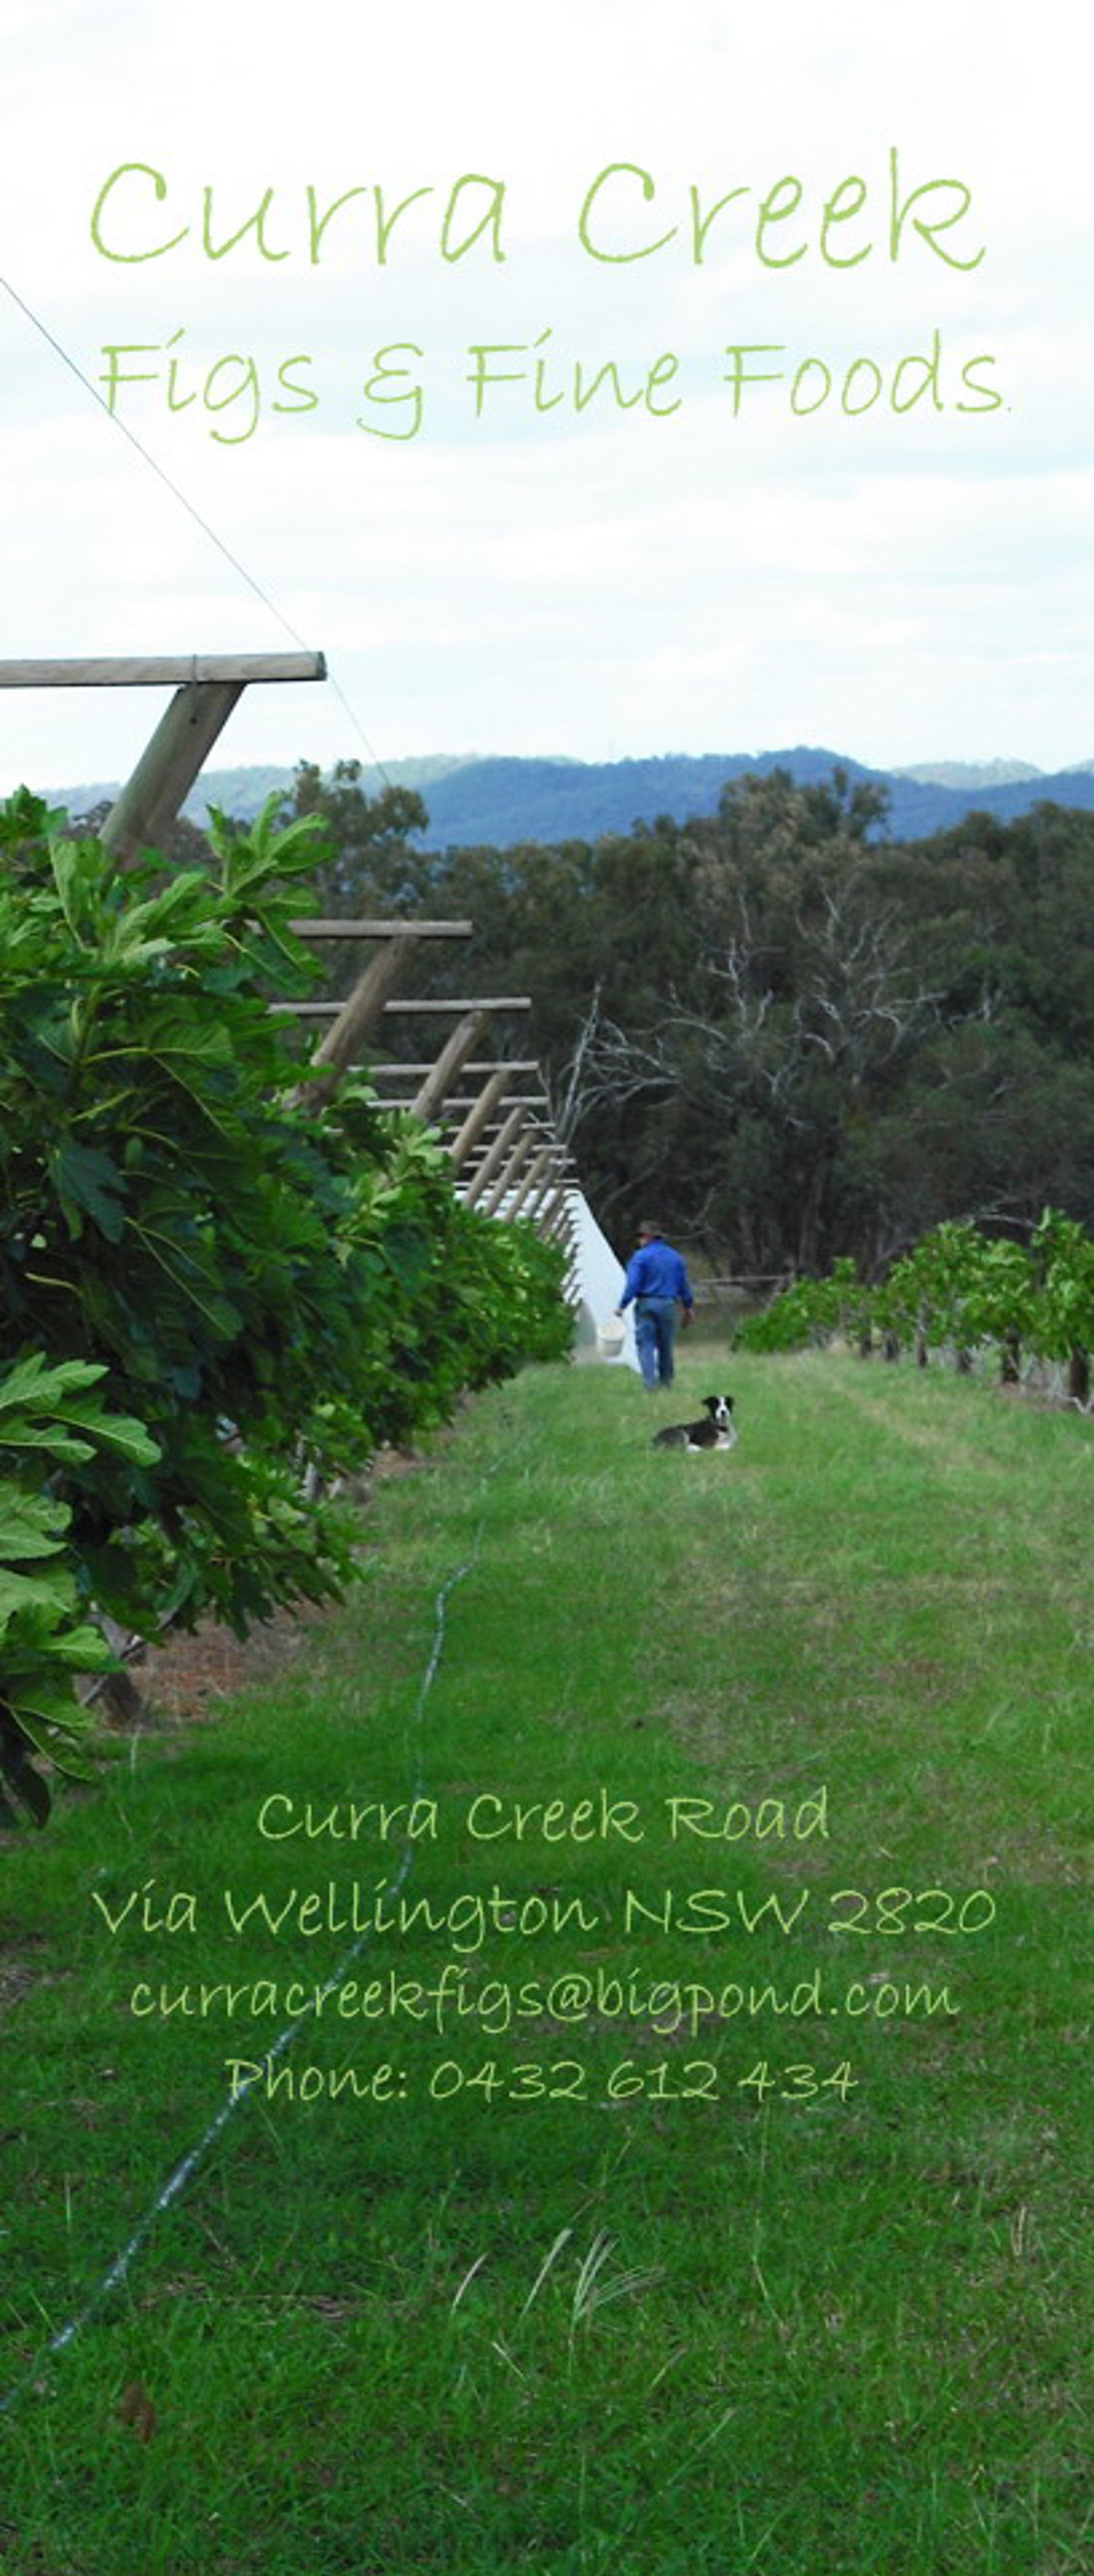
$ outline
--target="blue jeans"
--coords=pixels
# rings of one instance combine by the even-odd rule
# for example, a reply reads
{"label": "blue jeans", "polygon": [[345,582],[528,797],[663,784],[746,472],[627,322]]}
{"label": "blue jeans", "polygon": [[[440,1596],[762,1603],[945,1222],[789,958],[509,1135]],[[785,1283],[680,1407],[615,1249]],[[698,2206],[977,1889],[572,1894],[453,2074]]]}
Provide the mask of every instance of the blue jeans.
{"label": "blue jeans", "polygon": [[637,1352],[645,1386],[648,1391],[654,1391],[659,1382],[663,1385],[672,1384],[674,1374],[674,1346],[676,1326],[676,1307],[674,1298],[638,1297],[635,1302],[635,1335]]}

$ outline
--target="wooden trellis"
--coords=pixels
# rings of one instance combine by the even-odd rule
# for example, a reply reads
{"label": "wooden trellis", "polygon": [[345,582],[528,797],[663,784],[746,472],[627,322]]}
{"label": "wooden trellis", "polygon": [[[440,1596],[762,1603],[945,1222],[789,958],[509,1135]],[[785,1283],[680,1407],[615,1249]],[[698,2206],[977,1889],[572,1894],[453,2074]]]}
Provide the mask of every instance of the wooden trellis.
{"label": "wooden trellis", "polygon": [[[545,1231],[544,1210],[550,1183],[558,1181],[564,1160],[554,1138],[547,1089],[513,1094],[508,1087],[516,1067],[539,1074],[536,1060],[517,1059],[513,1065],[476,1061],[473,1053],[493,1015],[511,1015],[531,1008],[529,995],[397,998],[385,990],[373,965],[346,1001],[282,1001],[271,1006],[302,1021],[327,1019],[332,1025],[314,1060],[329,1063],[331,1079],[356,1062],[376,1024],[391,1016],[456,1017],[456,1026],[434,1058],[370,1068],[373,1080],[414,1082],[410,1099],[386,1091],[391,1106],[397,1101],[428,1124],[437,1124],[466,1069],[486,1076],[479,1094],[459,1099],[465,1117],[447,1143],[469,1203],[483,1202],[483,1212],[508,1218],[526,1210],[539,1231]],[[370,925],[394,947],[417,925]],[[535,1122],[525,1117],[526,1108],[540,1113]],[[506,1110],[499,1128],[492,1113]],[[538,1147],[532,1170],[525,1168]]]}
{"label": "wooden trellis", "polygon": [[[360,933],[385,943],[346,1000],[278,1001],[270,1007],[303,1023],[325,1020],[331,1024],[312,1061],[328,1066],[328,1084],[360,1061],[375,1030],[390,1017],[455,1018],[456,1024],[433,1057],[367,1067],[389,1105],[401,1105],[428,1124],[447,1129],[447,1145],[468,1203],[482,1203],[484,1213],[510,1218],[524,1212],[546,1237],[548,1199],[566,1163],[552,1132],[549,1095],[540,1078],[536,1091],[513,1092],[510,1085],[516,1073],[540,1075],[536,1059],[515,1059],[510,1065],[474,1057],[493,1017],[523,1013],[532,1007],[529,995],[399,998],[394,992],[403,956],[416,936],[467,935],[470,925],[397,922],[362,924]],[[457,1095],[455,1084],[476,1074],[484,1078],[476,1094]],[[562,1240],[568,1230],[568,1212],[560,1225],[554,1201],[550,1212]],[[457,1098],[464,1116],[453,1134],[451,1114]],[[414,1085],[409,1097],[390,1086],[409,1082]],[[321,936],[338,936],[336,927],[324,923]]]}
{"label": "wooden trellis", "polygon": [[[357,1062],[387,1015],[456,1016],[456,1023],[433,1058],[412,1068],[418,1086],[406,1106],[427,1124],[436,1123],[463,1075],[482,1077],[480,1091],[458,1101],[463,1121],[446,1141],[467,1200],[508,1216],[527,1209],[541,1231],[564,1238],[567,1228],[565,1194],[559,1183],[567,1162],[550,1131],[547,1091],[511,1092],[513,1076],[540,1071],[525,1059],[509,1065],[472,1060],[493,1016],[529,1010],[528,996],[396,999],[397,986],[422,941],[470,937],[470,921],[315,918],[298,919],[292,926],[306,941],[367,941],[377,949],[344,1001],[272,1004],[302,1020],[330,1022],[311,1060],[323,1073],[307,1086],[310,1099],[327,1097],[342,1072]],[[168,833],[231,713],[248,685],[324,680],[327,668],[322,652],[297,652],[254,655],[126,656],[0,660],[0,689],[169,687],[174,693],[102,827],[101,840],[125,866]]]}
{"label": "wooden trellis", "polygon": [[[478,1093],[448,1093],[439,1119],[448,1150],[469,1200],[482,1198],[491,1182],[495,1189],[485,1204],[507,1217],[519,1212],[530,1219],[544,1238],[571,1241],[570,1209],[565,1193],[566,1175],[573,1170],[572,1159],[554,1139],[550,1100],[537,1060],[516,1058],[498,1065],[470,1059],[463,1068],[466,1078],[486,1077]],[[412,1105],[393,1085],[418,1080],[430,1070],[426,1063],[375,1063],[370,1070],[381,1096],[391,1105]],[[535,1186],[527,1190],[512,1161],[522,1147],[521,1127],[513,1118],[514,1111],[535,1113],[523,1122],[534,1143],[550,1148],[549,1159],[540,1166]],[[535,1078],[535,1087],[513,1088],[530,1077]]]}

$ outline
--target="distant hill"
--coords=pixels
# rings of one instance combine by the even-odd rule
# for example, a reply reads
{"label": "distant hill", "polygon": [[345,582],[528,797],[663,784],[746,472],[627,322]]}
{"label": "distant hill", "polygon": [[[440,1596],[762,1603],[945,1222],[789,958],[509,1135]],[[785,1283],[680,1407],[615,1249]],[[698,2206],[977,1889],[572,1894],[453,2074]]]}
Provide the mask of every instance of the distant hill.
{"label": "distant hill", "polygon": [[1015,760],[997,759],[981,763],[946,761],[894,767],[891,773],[895,777],[926,784],[935,784],[964,791],[1042,777],[1044,773],[1037,765]]}
{"label": "distant hill", "polygon": [[[262,765],[205,771],[181,809],[189,818],[202,825],[211,806],[240,819],[254,816],[272,793],[288,794],[295,773],[292,767]],[[388,762],[383,769],[362,761],[360,784],[366,794],[376,795],[386,783],[424,790],[449,773],[478,759],[476,754],[438,755]],[[50,804],[62,806],[72,814],[86,813],[99,804],[116,799],[120,782],[98,782],[42,791]]]}
{"label": "distant hill", "polygon": [[[597,764],[568,759],[429,755],[361,772],[365,792],[376,793],[385,781],[421,790],[429,809],[429,829],[419,837],[423,846],[437,849],[456,844],[504,847],[522,841],[592,840],[667,816],[678,822],[715,811],[724,784],[749,772],[786,768],[801,785],[826,780],[837,766],[852,779],[884,786],[890,797],[888,832],[899,841],[917,839],[957,824],[972,809],[1010,820],[1041,800],[1094,810],[1094,760],[1051,774],[1019,762],[920,764],[913,770],[882,771],[821,747],[799,746],[757,754],[665,755]],[[211,804],[242,819],[256,813],[270,793],[291,787],[291,768],[256,767],[207,772],[187,802],[184,812],[200,823]],[[50,792],[50,801],[78,813],[117,793],[116,786],[100,783]]]}
{"label": "distant hill", "polygon": [[971,809],[986,810],[1008,820],[1042,799],[1094,809],[1094,769],[1085,768],[961,790],[880,771],[827,749],[799,746],[757,755],[666,756],[601,765],[498,758],[476,762],[439,780],[427,796],[431,821],[422,843],[438,848],[457,843],[504,846],[523,839],[554,841],[629,832],[637,822],[651,823],[664,814],[677,821],[714,812],[724,784],[749,772],[786,768],[800,784],[824,782],[838,766],[855,782],[868,781],[886,788],[890,798],[888,830],[899,841],[917,839],[960,822]]}

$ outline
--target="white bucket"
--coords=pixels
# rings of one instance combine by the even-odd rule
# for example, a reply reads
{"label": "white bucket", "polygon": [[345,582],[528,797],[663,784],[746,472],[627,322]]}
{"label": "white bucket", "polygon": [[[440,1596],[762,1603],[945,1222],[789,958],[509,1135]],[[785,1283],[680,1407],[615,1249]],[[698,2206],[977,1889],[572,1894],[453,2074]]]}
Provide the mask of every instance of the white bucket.
{"label": "white bucket", "polygon": [[612,1316],[600,1326],[597,1336],[597,1344],[599,1355],[605,1359],[618,1359],[623,1351],[626,1335],[625,1324],[621,1318]]}

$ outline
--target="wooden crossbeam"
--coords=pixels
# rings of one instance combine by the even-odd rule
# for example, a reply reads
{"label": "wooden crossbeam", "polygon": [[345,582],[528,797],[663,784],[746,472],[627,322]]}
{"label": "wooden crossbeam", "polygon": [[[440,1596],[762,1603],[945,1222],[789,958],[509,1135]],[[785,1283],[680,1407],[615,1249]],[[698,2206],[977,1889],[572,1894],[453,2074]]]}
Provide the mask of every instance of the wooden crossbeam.
{"label": "wooden crossbeam", "polygon": [[[550,1124],[541,1117],[534,1116],[525,1122],[530,1132],[539,1139],[545,1142],[549,1140],[554,1144],[556,1143]],[[528,1104],[522,1101],[503,1104],[506,1108],[519,1106],[524,1109]],[[503,1122],[496,1119],[493,1123],[493,1133],[499,1133]],[[559,1146],[558,1151],[564,1150]]]}
{"label": "wooden crossbeam", "polygon": [[294,1016],[302,1020],[309,1019],[314,1020],[325,1018],[335,1022],[345,1007],[345,1000],[278,1000],[272,1000],[269,1006],[271,1013]]}
{"label": "wooden crossbeam", "polygon": [[[495,1060],[470,1061],[464,1068],[466,1075],[491,1075],[500,1070],[510,1075],[539,1072],[538,1060],[506,1059],[503,1066]],[[421,1078],[431,1070],[431,1061],[401,1061],[393,1063],[372,1063],[369,1068],[374,1078],[393,1076]]]}
{"label": "wooden crossbeam", "polygon": [[[549,1113],[550,1104],[545,1090],[521,1091],[514,1087],[509,1090],[504,1106],[510,1107],[518,1104]],[[446,1103],[449,1112],[466,1111],[476,1105],[481,1095],[481,1090],[446,1094]],[[391,1106],[405,1105],[405,1094],[385,1091],[380,1094]],[[508,1065],[500,1064],[490,1068],[491,1079],[496,1073],[507,1083],[509,1079]]]}
{"label": "wooden crossbeam", "polygon": [[[524,1105],[533,1106],[549,1112],[549,1098],[545,1088],[521,1091],[515,1086],[511,1090],[510,1105],[515,1105],[518,1100]],[[448,1096],[449,1107],[455,1109],[472,1107],[481,1095],[480,1088]],[[498,1075],[509,1081],[512,1068],[502,1060],[487,1067],[487,1079]],[[389,1095],[396,1106],[403,1097],[401,1093],[393,1092]],[[420,1067],[420,1073],[423,1078],[432,1069],[432,1065]],[[461,1080],[466,1077],[467,1067],[465,1063],[461,1073]],[[376,1070],[373,1066],[372,1071],[375,1080]]]}
{"label": "wooden crossbeam", "polygon": [[[501,1105],[508,1107],[517,1105],[544,1108],[548,1106],[547,1096],[544,1092],[526,1093],[513,1091],[505,1094]],[[446,1108],[448,1113],[468,1110],[476,1106],[479,1095],[457,1095],[451,1094],[446,1096]],[[508,1068],[501,1069],[506,1080]],[[401,1105],[393,1100],[390,1105]]]}
{"label": "wooden crossbeam", "polygon": [[274,682],[321,680],[327,676],[325,659],[321,651],[246,655],[138,656],[0,660],[0,688],[28,688],[166,685],[176,687],[223,683],[246,685],[251,681]]}
{"label": "wooden crossbeam", "polygon": [[[384,1003],[385,1015],[421,1015],[448,1016],[465,1014],[474,1010],[487,1013],[523,1011],[532,1008],[530,997],[501,997],[391,999]],[[336,1018],[346,1005],[336,1000],[297,1001],[277,1000],[269,1004],[271,1011],[293,1015],[302,1019]],[[391,936],[390,945],[400,949],[404,942],[401,934]],[[416,937],[415,925],[409,923],[406,929]]]}
{"label": "wooden crossbeam", "polygon": [[[560,1175],[564,1171],[574,1171],[574,1166],[571,1157],[559,1157],[557,1148],[552,1147],[551,1141],[544,1131],[541,1130],[530,1138],[531,1143],[539,1142],[544,1149],[552,1153],[553,1167]],[[480,1176],[482,1165],[471,1162],[467,1168],[466,1178],[469,1183]]]}
{"label": "wooden crossbeam", "polygon": [[45,688],[170,686],[175,692],[134,770],[109,813],[100,836],[104,846],[124,867],[166,835],[244,688],[252,682],[296,682],[326,679],[326,663],[322,653],[303,650],[292,654],[85,657],[60,659],[26,658],[0,660],[0,688]]}
{"label": "wooden crossbeam", "polygon": [[368,919],[311,918],[292,921],[289,926],[301,938],[313,940],[387,939],[412,929],[417,938],[466,938],[472,935],[473,923],[461,920],[404,920],[390,918]]}
{"label": "wooden crossbeam", "polygon": [[491,1012],[513,1012],[530,1010],[533,1004],[530,996],[503,996],[478,996],[455,998],[415,998],[395,1001],[388,1006],[392,1012],[413,1015],[433,1014],[442,1015],[461,1013],[473,1009],[479,1009]]}
{"label": "wooden crossbeam", "polygon": [[[543,1121],[539,1117],[530,1122],[530,1133],[542,1140],[540,1144],[552,1144],[557,1154],[566,1154],[566,1162],[571,1162],[571,1157]],[[386,1100],[383,1108],[397,1108],[393,1100]],[[503,1133],[499,1127],[499,1121],[494,1121],[494,1133]]]}

